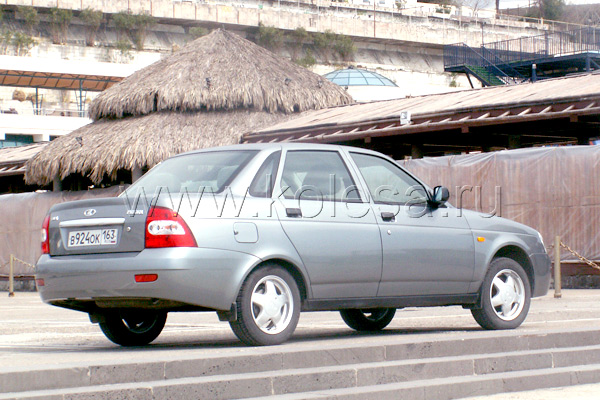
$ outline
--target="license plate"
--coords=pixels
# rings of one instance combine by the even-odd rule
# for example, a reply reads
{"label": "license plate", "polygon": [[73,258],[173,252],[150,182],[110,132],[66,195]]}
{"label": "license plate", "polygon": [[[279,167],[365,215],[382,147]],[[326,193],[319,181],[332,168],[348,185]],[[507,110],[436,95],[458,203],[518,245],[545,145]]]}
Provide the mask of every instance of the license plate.
{"label": "license plate", "polygon": [[117,229],[99,229],[95,230],[73,231],[69,233],[67,245],[69,247],[96,246],[107,245],[113,245],[117,243],[117,237],[118,233]]}

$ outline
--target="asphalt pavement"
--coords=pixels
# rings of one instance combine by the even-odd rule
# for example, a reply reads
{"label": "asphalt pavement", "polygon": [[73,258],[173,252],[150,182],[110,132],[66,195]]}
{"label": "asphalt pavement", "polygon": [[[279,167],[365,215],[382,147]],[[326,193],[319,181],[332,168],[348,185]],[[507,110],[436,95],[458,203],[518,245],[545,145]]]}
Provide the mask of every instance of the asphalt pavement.
{"label": "asphalt pavement", "polygon": [[[242,345],[231,331],[228,324],[219,321],[215,313],[170,313],[165,330],[152,345],[145,348],[120,348],[106,339],[97,325],[91,324],[86,314],[43,304],[36,293],[17,292],[14,297],[9,298],[6,292],[0,292],[0,369],[26,370],[32,367],[40,368],[73,363],[140,361],[231,354],[272,351],[270,347],[253,348]],[[480,329],[468,311],[458,307],[437,307],[433,308],[410,308],[399,310],[389,327],[379,334],[360,334],[348,329],[337,312],[302,313],[296,333],[289,342],[277,347],[278,351],[292,351],[351,343],[368,345],[379,342],[383,338],[397,342],[485,336],[490,333]],[[533,300],[529,316],[519,331],[543,334],[549,332],[581,328],[600,328],[600,290],[564,290],[562,299],[555,299],[552,294]],[[497,400],[501,399],[528,400],[599,399],[600,388],[598,384],[487,396],[475,399]]]}

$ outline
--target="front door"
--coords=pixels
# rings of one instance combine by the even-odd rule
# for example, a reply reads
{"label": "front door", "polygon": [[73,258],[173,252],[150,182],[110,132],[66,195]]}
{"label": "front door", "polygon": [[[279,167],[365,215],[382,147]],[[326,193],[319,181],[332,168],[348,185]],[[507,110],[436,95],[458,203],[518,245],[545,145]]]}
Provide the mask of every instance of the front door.
{"label": "front door", "polygon": [[473,236],[465,218],[453,208],[436,208],[428,204],[426,189],[415,179],[395,164],[383,158],[367,154],[351,152],[351,156],[357,165],[369,189],[371,195],[376,218],[380,227],[383,251],[383,271],[378,296],[382,297],[462,294],[466,293],[474,271],[474,245]]}

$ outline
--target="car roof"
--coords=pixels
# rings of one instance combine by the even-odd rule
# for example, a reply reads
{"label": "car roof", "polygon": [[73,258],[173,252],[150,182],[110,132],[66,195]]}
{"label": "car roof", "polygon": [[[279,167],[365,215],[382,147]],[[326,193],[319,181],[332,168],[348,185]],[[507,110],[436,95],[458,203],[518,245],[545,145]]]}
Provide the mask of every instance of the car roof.
{"label": "car roof", "polygon": [[362,152],[381,156],[382,154],[374,151],[358,147],[346,146],[330,144],[308,143],[293,143],[287,142],[285,143],[278,142],[274,143],[256,143],[240,144],[216,147],[207,148],[195,150],[188,152],[179,154],[173,157],[216,151],[234,151],[251,150],[260,151],[277,149],[282,150],[339,150],[344,149],[348,151]]}

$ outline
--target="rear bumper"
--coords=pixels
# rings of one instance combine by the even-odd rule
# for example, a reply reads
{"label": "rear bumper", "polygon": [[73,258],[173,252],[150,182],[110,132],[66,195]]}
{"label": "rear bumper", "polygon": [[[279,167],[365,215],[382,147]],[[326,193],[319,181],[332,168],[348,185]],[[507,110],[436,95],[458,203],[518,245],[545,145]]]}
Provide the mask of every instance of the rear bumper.
{"label": "rear bumper", "polygon": [[[229,310],[236,297],[242,282],[248,271],[260,261],[257,257],[245,253],[223,250],[196,248],[166,248],[164,249],[146,249],[138,253],[121,253],[51,257],[47,255],[40,256],[36,269],[36,279],[44,279],[44,285],[38,288],[42,300],[47,303],[59,302],[65,300],[74,301],[87,301],[96,299],[135,298],[160,299],[218,310]],[[157,274],[159,278],[155,282],[135,283],[135,274]]]}
{"label": "rear bumper", "polygon": [[546,295],[549,289],[550,282],[551,276],[551,262],[549,257],[547,253],[541,253],[537,254],[533,254],[530,258],[532,263],[534,274],[534,285],[532,293],[532,297],[538,297]]}

